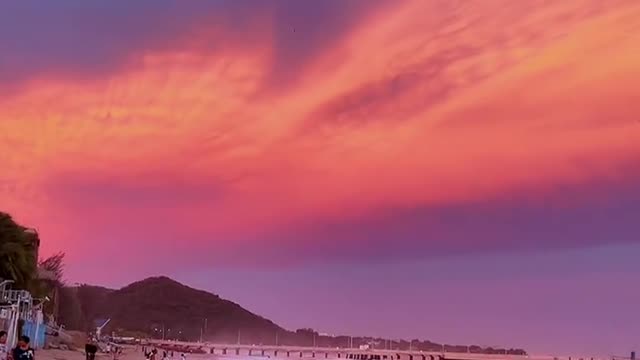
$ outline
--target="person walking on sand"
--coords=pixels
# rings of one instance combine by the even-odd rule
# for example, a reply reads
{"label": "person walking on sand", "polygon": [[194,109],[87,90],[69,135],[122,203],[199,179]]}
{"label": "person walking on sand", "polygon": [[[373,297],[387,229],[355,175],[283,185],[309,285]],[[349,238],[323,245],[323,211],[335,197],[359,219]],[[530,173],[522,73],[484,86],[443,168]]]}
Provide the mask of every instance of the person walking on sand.
{"label": "person walking on sand", "polygon": [[14,350],[13,348],[12,356],[13,360],[35,360],[35,353],[34,349],[30,347],[30,337],[22,335],[19,339],[18,344]]}
{"label": "person walking on sand", "polygon": [[85,345],[85,352],[86,360],[94,360],[98,349],[90,337],[89,337],[87,342]]}
{"label": "person walking on sand", "polygon": [[7,360],[8,356],[8,352],[6,342],[7,342],[7,338],[8,336],[6,331],[0,331],[0,360]]}

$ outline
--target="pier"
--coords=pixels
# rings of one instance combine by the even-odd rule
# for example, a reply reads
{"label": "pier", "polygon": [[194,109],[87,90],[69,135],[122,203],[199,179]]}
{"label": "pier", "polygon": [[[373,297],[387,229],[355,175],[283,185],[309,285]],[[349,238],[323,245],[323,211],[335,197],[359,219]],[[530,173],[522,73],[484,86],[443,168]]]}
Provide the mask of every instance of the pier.
{"label": "pier", "polygon": [[[159,347],[167,346],[177,346],[187,349],[201,350],[209,354],[233,357],[237,356],[248,357],[246,356],[291,359],[335,359],[358,360],[511,360],[531,359],[530,357],[521,355],[489,354],[467,353],[435,352],[399,350],[364,349],[352,348],[332,348],[264,345],[228,344],[201,343],[160,340],[147,340],[147,344]],[[546,360],[554,360],[552,356]]]}

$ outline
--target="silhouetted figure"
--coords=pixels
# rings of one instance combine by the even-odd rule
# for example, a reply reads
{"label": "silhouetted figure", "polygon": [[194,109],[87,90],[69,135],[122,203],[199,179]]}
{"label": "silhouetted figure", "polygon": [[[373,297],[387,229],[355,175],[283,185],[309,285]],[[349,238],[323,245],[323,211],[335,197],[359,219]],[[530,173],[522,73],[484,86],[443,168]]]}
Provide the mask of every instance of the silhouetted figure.
{"label": "silhouetted figure", "polygon": [[0,330],[0,360],[6,360],[8,357],[8,349],[6,344],[8,335],[7,332],[2,330],[1,332]]}
{"label": "silhouetted figure", "polygon": [[91,341],[89,341],[85,346],[85,350],[86,360],[94,360],[95,358],[95,356],[98,350],[97,346]]}
{"label": "silhouetted figure", "polygon": [[13,350],[12,355],[14,360],[35,360],[35,353],[34,349],[30,347],[30,337],[22,335],[19,339],[17,346]]}

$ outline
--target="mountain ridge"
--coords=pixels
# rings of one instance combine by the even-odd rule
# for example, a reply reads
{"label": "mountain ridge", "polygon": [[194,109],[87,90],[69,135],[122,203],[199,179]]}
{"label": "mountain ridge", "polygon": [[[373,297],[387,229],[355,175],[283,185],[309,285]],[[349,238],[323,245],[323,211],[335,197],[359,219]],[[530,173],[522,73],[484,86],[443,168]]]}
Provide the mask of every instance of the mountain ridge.
{"label": "mountain ridge", "polygon": [[195,339],[201,336],[219,336],[223,334],[229,335],[242,331],[252,338],[264,333],[273,333],[285,330],[273,322],[243,308],[238,304],[212,293],[190,287],[165,276],[156,276],[137,281],[116,290],[88,285],[82,285],[78,287],[65,288],[66,298],[76,297],[76,301],[70,301],[71,306],[79,308],[80,314],[72,315],[74,309],[61,309],[60,322],[73,329],[80,330],[91,330],[96,319],[112,318],[110,322],[105,331],[131,332],[150,336],[161,335],[163,327],[165,337],[185,339]]}
{"label": "mountain ridge", "polygon": [[63,288],[61,292],[60,323],[73,330],[95,331],[95,321],[110,318],[111,322],[103,330],[103,334],[114,332],[120,335],[193,341],[200,339],[220,343],[267,344],[330,347],[346,347],[352,343],[354,347],[367,344],[377,348],[412,349],[427,351],[440,351],[444,349],[451,352],[463,352],[467,351],[489,353],[526,354],[523,349],[502,349],[482,348],[478,346],[444,345],[429,341],[411,340],[393,340],[371,337],[332,336],[322,335],[312,329],[299,329],[295,331],[289,331],[270,320],[243,308],[240,304],[222,298],[216,294],[185,285],[167,276],[153,276],[127,285],[117,290],[98,286],[84,285]]}

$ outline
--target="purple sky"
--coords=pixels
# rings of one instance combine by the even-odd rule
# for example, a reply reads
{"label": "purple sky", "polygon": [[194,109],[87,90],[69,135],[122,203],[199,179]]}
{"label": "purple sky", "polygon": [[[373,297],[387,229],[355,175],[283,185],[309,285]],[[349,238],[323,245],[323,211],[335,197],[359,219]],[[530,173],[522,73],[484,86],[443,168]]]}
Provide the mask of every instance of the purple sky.
{"label": "purple sky", "polygon": [[640,197],[640,53],[634,36],[640,26],[640,6],[633,0],[489,1],[408,0],[404,1],[206,0],[185,2],[163,0],[26,2],[17,0],[0,3],[0,208],[42,233],[44,254],[67,252],[69,280],[118,287],[147,276],[165,275],[233,300],[287,328],[312,327],[323,332],[426,339],[446,343],[522,347],[534,353],[620,355],[639,349]]}

